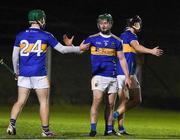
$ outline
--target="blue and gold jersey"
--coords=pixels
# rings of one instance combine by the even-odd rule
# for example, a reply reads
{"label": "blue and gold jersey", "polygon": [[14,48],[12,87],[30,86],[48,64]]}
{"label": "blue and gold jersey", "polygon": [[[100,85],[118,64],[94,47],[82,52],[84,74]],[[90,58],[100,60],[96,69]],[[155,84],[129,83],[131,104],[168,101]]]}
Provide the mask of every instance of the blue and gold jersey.
{"label": "blue and gold jersey", "polygon": [[16,38],[14,46],[16,47],[20,47],[19,69],[19,75],[22,76],[28,77],[33,76],[43,76],[47,75],[46,68],[46,53],[48,46],[55,47],[58,43],[58,42],[54,36],[53,38],[53,35],[40,29],[34,28],[30,28],[20,33],[16,36]]}
{"label": "blue and gold jersey", "polygon": [[117,51],[122,51],[122,42],[119,38],[112,34],[108,36],[105,36],[100,33],[97,34],[93,35],[92,35],[88,37],[85,41],[85,43],[90,43],[91,63],[92,71],[92,75],[99,75],[107,77],[116,77],[116,63]]}
{"label": "blue and gold jersey", "polygon": [[[127,30],[121,34],[120,37],[123,41],[123,51],[127,62],[130,75],[134,75],[136,68],[136,50],[130,45],[131,41],[135,40],[139,40],[138,39],[137,35],[133,33],[129,30]],[[120,75],[124,75],[124,73],[119,63],[119,62],[118,60],[117,67],[117,74]]]}

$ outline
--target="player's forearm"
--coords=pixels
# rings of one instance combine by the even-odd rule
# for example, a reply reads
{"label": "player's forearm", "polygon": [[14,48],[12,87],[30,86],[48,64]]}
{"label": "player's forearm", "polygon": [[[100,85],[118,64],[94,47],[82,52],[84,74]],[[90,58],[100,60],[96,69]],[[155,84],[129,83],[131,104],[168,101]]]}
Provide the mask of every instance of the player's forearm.
{"label": "player's forearm", "polygon": [[125,58],[120,58],[122,59],[119,59],[122,69],[126,77],[130,76],[129,75],[129,72],[127,63]]}
{"label": "player's forearm", "polygon": [[14,73],[18,74],[19,70],[19,54],[20,48],[18,47],[14,47],[12,55],[12,61],[13,65]]}
{"label": "player's forearm", "polygon": [[141,53],[152,54],[152,49],[147,48],[142,45],[138,44],[140,45],[138,45],[134,47],[136,51]]}
{"label": "player's forearm", "polygon": [[59,43],[53,48],[55,49],[59,52],[63,54],[68,53],[79,53],[77,54],[81,53],[80,48],[79,46],[64,46],[60,43]]}

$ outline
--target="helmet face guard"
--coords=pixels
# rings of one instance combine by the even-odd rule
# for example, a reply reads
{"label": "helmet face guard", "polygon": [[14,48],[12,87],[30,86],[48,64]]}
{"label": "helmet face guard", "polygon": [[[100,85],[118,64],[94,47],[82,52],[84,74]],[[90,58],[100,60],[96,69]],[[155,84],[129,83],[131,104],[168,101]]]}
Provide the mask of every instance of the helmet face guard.
{"label": "helmet face guard", "polygon": [[128,19],[127,24],[128,27],[131,27],[137,31],[140,31],[142,27],[142,22],[141,18],[137,15],[132,18]]}
{"label": "helmet face guard", "polygon": [[110,31],[113,24],[113,20],[111,15],[106,13],[105,14],[99,15],[97,21],[97,26],[100,31],[101,31],[100,26],[101,25],[99,25],[101,21],[106,20],[111,26],[109,30],[108,29],[108,33]]}
{"label": "helmet face guard", "polygon": [[46,23],[46,16],[44,11],[39,9],[37,9],[29,11],[28,15],[28,19],[30,24],[35,23],[39,24],[41,28],[44,28]]}

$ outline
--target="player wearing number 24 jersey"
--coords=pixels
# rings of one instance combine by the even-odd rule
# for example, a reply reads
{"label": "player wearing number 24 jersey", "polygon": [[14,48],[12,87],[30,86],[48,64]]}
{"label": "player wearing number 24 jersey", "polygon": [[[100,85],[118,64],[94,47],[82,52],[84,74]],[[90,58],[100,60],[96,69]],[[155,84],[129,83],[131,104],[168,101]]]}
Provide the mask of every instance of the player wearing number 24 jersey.
{"label": "player wearing number 24 jersey", "polygon": [[16,36],[16,38],[14,46],[16,47],[20,47],[20,51],[19,72],[19,76],[28,76],[26,77],[33,76],[44,76],[47,74],[45,65],[46,61],[45,62],[46,57],[46,53],[48,48],[48,46],[50,46],[54,48],[58,43],[57,39],[50,33],[44,31],[40,29],[30,27],[30,28],[20,33]]}
{"label": "player wearing number 24 jersey", "polygon": [[[43,31],[46,23],[46,16],[44,11],[39,9],[34,9],[29,12],[28,17],[30,28],[24,31],[19,33],[16,38],[13,50],[12,58],[13,62],[14,73],[16,73],[18,81],[17,80],[18,90],[18,98],[12,108],[11,112],[9,125],[6,132],[10,135],[16,135],[16,122],[19,115],[28,98],[31,89],[35,89],[38,99],[40,106],[40,116],[42,128],[42,136],[49,137],[55,135],[49,129],[49,88],[50,86],[48,80],[46,69],[46,53],[49,46],[53,48],[62,54],[67,53],[80,53],[84,51],[89,48],[89,45],[81,43],[80,46],[75,47],[72,45],[64,46],[59,42],[57,40],[53,35],[47,32]],[[69,39],[64,35],[64,41],[67,44],[72,44],[73,38]]]}

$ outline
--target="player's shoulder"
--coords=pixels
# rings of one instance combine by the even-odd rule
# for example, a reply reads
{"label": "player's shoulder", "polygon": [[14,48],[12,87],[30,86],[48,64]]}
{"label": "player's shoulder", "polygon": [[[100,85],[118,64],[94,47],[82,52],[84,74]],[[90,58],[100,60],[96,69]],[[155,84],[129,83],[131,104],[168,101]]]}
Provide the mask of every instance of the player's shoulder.
{"label": "player's shoulder", "polygon": [[47,35],[47,36],[52,35],[50,32],[43,30],[40,29],[39,32],[40,34]]}
{"label": "player's shoulder", "polygon": [[111,33],[111,36],[115,39],[119,41],[122,41],[121,38],[120,38],[117,36]]}
{"label": "player's shoulder", "polygon": [[42,33],[43,31],[43,33],[48,35],[52,35],[53,34],[47,31],[41,30]]}
{"label": "player's shoulder", "polygon": [[26,30],[21,30],[23,31],[19,31],[16,35],[16,39],[20,39],[24,37],[26,33]]}
{"label": "player's shoulder", "polygon": [[124,32],[124,33],[130,36],[138,36],[136,34],[132,32],[128,29]]}
{"label": "player's shoulder", "polygon": [[93,34],[89,36],[90,38],[99,36],[101,34],[97,33],[95,34]]}
{"label": "player's shoulder", "polygon": [[136,37],[137,35],[133,33],[129,30],[128,29],[126,30],[122,33],[121,32],[120,38],[123,37]]}
{"label": "player's shoulder", "polygon": [[26,34],[26,30],[24,30],[19,32],[15,35],[18,36],[22,36],[25,32]]}
{"label": "player's shoulder", "polygon": [[49,32],[44,30],[40,30],[41,34],[42,34],[47,37],[50,38],[54,38],[54,35],[53,34]]}

